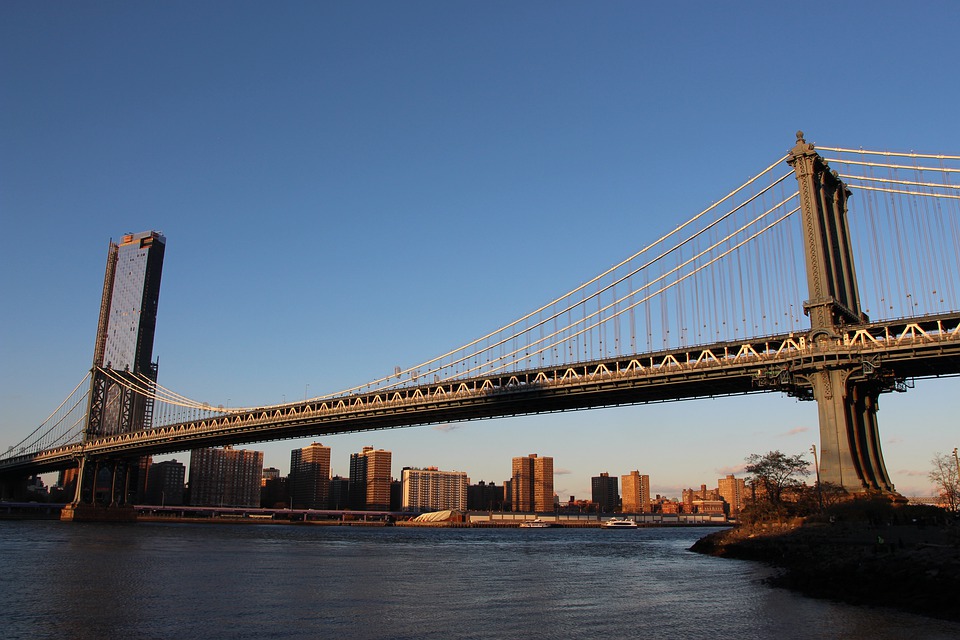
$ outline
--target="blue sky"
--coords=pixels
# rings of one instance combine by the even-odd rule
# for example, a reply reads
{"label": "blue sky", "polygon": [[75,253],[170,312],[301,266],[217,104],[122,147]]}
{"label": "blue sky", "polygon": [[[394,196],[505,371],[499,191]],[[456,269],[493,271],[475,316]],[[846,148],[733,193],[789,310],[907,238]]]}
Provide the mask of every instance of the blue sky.
{"label": "blue sky", "polygon": [[[960,8],[956,2],[786,3],[378,2],[7,2],[0,7],[0,446],[14,444],[47,416],[90,368],[107,243],[128,231],[161,230],[168,238],[155,348],[162,385],[211,404],[257,405],[335,391],[430,358],[507,322],[578,285],[714,201],[786,152],[799,128],[823,145],[959,153],[956,27]],[[768,395],[558,414],[332,437],[334,472],[346,474],[348,454],[367,444],[394,451],[394,467],[435,465],[499,484],[510,475],[510,457],[536,452],[555,457],[557,493],[587,498],[592,474],[650,473],[654,491],[677,496],[682,486],[712,485],[751,453],[775,449],[801,454],[818,441],[815,404]],[[944,380],[881,399],[880,423],[888,469],[902,493],[928,493],[929,458],[958,446],[956,380]],[[266,463],[286,470],[295,440],[263,445]]]}

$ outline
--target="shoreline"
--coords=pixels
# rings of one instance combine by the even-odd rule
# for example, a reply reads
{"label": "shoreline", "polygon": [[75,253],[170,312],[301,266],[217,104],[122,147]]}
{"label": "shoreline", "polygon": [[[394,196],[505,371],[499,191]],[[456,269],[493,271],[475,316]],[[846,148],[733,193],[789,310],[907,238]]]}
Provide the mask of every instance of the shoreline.
{"label": "shoreline", "polygon": [[760,561],[781,570],[767,581],[772,586],[790,589],[811,597],[833,600],[855,605],[879,606],[930,617],[960,622],[960,537],[957,525],[930,523],[922,518],[901,520],[895,518],[884,522],[810,521],[780,525],[770,524],[738,527],[710,534],[697,541],[689,550],[718,557]]}

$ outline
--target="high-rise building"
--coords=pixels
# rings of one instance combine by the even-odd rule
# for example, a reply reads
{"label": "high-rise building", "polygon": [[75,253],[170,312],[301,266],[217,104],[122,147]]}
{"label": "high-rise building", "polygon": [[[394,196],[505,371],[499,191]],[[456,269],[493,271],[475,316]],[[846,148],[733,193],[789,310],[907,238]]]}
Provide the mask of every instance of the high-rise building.
{"label": "high-rise building", "polygon": [[271,480],[277,479],[281,477],[280,470],[274,467],[265,467],[262,472],[261,477],[261,487],[265,487]]}
{"label": "high-rise building", "polygon": [[189,474],[190,504],[198,506],[227,506],[256,507],[260,505],[260,494],[263,463],[263,452],[250,450],[236,450],[231,447],[220,449],[198,449],[191,452],[190,470]]}
{"label": "high-rise building", "polygon": [[512,459],[511,498],[511,507],[513,511],[522,512],[545,512],[554,510],[553,471],[553,457],[538,457],[538,454],[530,454],[526,457],[516,457]]}
{"label": "high-rise building", "polygon": [[292,450],[288,485],[293,508],[322,509],[327,509],[329,504],[330,478],[330,468],[331,448],[315,442],[307,447]]}
{"label": "high-rise building", "polygon": [[488,483],[481,481],[474,485],[469,485],[467,497],[468,499],[467,507],[469,510],[484,511],[482,510],[491,511],[503,509],[504,497],[504,486],[496,486],[494,482]]}
{"label": "high-rise building", "polygon": [[718,480],[718,491],[720,495],[729,507],[729,516],[735,516],[740,512],[744,505],[744,501],[746,497],[745,479],[741,478],[736,478],[733,474],[729,474],[724,478]]}
{"label": "high-rise building", "polygon": [[350,470],[349,485],[351,508],[359,510],[389,510],[391,503],[391,472],[392,456],[391,452],[382,449],[376,450],[371,446],[365,446],[360,453],[350,454]]}
{"label": "high-rise building", "polygon": [[611,478],[608,473],[601,473],[600,476],[591,477],[592,497],[592,501],[598,506],[600,511],[604,513],[610,513],[616,510],[619,505],[620,499],[618,488],[618,481],[616,476]]}
{"label": "high-rise building", "polygon": [[261,507],[268,508],[281,508],[290,506],[288,487],[288,480],[287,476],[282,476],[279,469],[272,467],[263,469],[261,476],[261,489],[260,500]]}
{"label": "high-rise building", "polygon": [[330,496],[328,508],[335,510],[344,510],[348,508],[350,504],[350,495],[349,491],[350,485],[349,478],[344,478],[338,475],[332,478],[330,484]]}
{"label": "high-rise building", "polygon": [[623,513],[651,513],[650,490],[650,482],[649,475],[642,475],[636,470],[629,474],[621,476],[622,486],[622,509]]}
{"label": "high-rise building", "polygon": [[146,504],[157,505],[182,505],[184,496],[185,466],[175,459],[161,462],[154,462],[149,466],[146,483]]}
{"label": "high-rise building", "polygon": [[425,469],[404,468],[401,475],[402,497],[401,507],[405,511],[435,511],[446,510],[465,511],[467,507],[467,488],[470,482],[465,472],[453,471],[441,471],[436,467],[429,467]]}
{"label": "high-rise building", "polygon": [[139,387],[154,385],[157,378],[157,365],[152,362],[152,356],[165,244],[165,236],[155,231],[124,235],[119,243],[110,243],[109,247],[94,356],[93,367],[113,370],[111,377],[96,371],[91,382],[89,419],[85,432],[87,438],[149,428],[152,424],[153,402],[128,389],[119,380],[132,382]]}

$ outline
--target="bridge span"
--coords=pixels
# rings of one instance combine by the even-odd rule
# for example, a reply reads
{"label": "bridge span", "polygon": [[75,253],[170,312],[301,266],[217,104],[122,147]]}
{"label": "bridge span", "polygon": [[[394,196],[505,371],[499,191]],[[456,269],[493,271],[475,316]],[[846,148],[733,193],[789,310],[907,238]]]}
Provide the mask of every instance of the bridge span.
{"label": "bridge span", "polygon": [[[877,417],[879,395],[908,389],[916,379],[960,374],[960,289],[956,282],[960,249],[960,157],[822,147],[835,156],[826,159],[798,132],[795,146],[752,179],[626,259],[560,297],[486,335],[442,355],[352,389],[305,401],[229,410],[192,401],[160,386],[150,354],[165,239],[155,232],[126,236],[120,246],[111,245],[93,367],[88,389],[0,459],[0,474],[22,474],[79,466],[82,487],[88,463],[112,465],[114,472],[141,456],[204,447],[548,412],[773,391],[817,403],[820,427],[820,478],[854,493],[896,493],[883,462]],[[112,294],[115,279],[136,272],[144,292],[134,314],[118,311]],[[108,327],[143,316],[128,332],[140,331],[136,353],[108,339]],[[860,195],[851,217],[850,204],[853,193]]]}
{"label": "bridge span", "polygon": [[[0,472],[22,470],[47,471],[76,466],[78,457],[139,457],[198,448],[539,413],[764,392],[780,392],[804,400],[814,400],[812,378],[824,370],[850,370],[852,380],[871,384],[878,393],[905,390],[914,379],[955,375],[960,369],[960,312],[929,317],[852,326],[834,339],[810,340],[807,335],[779,335],[742,343],[726,342],[690,349],[665,351],[620,358],[419,385],[222,413],[201,419],[128,433],[106,436],[37,453],[10,458],[0,462]],[[854,440],[867,434],[850,434]]]}

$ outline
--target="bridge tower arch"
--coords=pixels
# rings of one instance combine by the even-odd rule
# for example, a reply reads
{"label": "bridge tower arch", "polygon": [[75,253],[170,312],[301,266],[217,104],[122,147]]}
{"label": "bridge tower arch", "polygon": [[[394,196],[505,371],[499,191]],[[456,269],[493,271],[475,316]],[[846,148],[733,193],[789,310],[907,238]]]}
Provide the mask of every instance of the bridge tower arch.
{"label": "bridge tower arch", "polygon": [[[786,161],[794,170],[798,184],[801,209],[801,221],[809,299],[803,305],[811,325],[809,341],[816,353],[817,347],[840,339],[839,333],[843,326],[867,323],[868,319],[861,309],[854,262],[847,220],[847,200],[851,193],[800,131]],[[882,457],[877,420],[879,393],[893,389],[893,380],[881,368],[870,363],[821,359],[814,355],[812,367],[802,375],[809,383],[818,406],[821,445],[820,478],[854,493],[895,493]]]}

